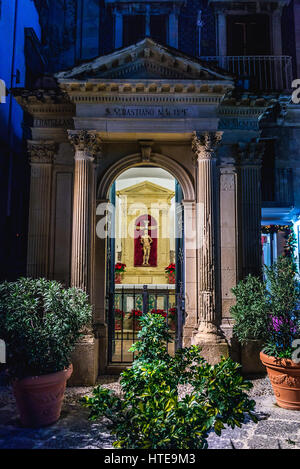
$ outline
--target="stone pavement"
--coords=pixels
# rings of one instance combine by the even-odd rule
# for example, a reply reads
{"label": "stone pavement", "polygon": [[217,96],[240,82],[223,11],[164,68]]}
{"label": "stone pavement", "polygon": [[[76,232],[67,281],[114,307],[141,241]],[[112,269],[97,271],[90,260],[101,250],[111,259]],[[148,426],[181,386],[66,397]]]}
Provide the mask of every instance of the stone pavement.
{"label": "stone pavement", "polygon": [[[20,426],[17,415],[13,395],[8,387],[0,387],[0,449],[18,448],[23,449],[111,449],[113,440],[106,427],[105,422],[88,422],[88,410],[81,407],[78,401],[81,396],[91,392],[91,388],[67,388],[65,400],[63,407],[61,418],[56,424],[42,429],[25,429]],[[256,410],[259,420],[258,425],[250,421],[245,423],[241,429],[224,429],[221,438],[212,433],[209,437],[209,449],[242,449],[300,449],[300,412],[284,410],[274,404],[275,400],[267,378],[262,378],[253,381],[255,386],[251,391],[251,395],[257,402]],[[118,384],[112,379],[107,381],[106,387],[118,390]]]}

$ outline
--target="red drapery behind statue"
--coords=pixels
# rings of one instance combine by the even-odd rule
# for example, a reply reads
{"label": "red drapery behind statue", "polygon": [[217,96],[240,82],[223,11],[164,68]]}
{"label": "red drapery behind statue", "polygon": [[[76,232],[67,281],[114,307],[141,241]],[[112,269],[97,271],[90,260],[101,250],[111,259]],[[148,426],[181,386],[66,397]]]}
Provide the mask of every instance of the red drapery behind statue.
{"label": "red drapery behind statue", "polygon": [[134,267],[143,266],[143,247],[141,243],[141,237],[145,231],[138,228],[144,228],[148,221],[148,233],[152,240],[150,255],[149,260],[149,265],[155,267],[157,266],[157,223],[154,217],[150,215],[142,215],[138,217],[135,223],[134,242]]}

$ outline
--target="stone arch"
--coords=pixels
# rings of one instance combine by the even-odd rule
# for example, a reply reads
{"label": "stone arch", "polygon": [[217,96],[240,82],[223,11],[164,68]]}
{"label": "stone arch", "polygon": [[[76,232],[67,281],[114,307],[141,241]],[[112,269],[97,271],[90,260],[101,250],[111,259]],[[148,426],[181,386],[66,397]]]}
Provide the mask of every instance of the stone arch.
{"label": "stone arch", "polygon": [[159,167],[169,172],[180,183],[183,193],[184,199],[191,201],[195,200],[195,190],[191,175],[188,172],[185,168],[176,161],[164,155],[156,153],[151,153],[151,161],[143,161],[139,152],[120,159],[107,169],[105,173],[105,177],[99,182],[97,190],[97,200],[104,200],[108,199],[109,189],[118,176],[131,167],[144,166],[146,165]]}

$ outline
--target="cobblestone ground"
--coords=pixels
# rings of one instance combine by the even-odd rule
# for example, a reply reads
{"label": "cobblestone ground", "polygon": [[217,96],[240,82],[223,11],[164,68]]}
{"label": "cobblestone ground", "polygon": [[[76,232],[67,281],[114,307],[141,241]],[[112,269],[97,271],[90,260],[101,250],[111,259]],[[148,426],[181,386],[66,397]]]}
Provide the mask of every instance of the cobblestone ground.
{"label": "cobblestone ground", "polygon": [[[61,419],[54,425],[40,429],[25,429],[21,427],[18,419],[13,395],[8,387],[1,386],[0,391],[0,449],[18,448],[23,449],[108,449],[112,448],[113,439],[110,435],[104,422],[88,422],[88,411],[80,406],[79,401],[80,397],[91,392],[92,388],[67,388]],[[251,397],[255,399],[257,404],[256,410],[259,421],[257,425],[250,421],[245,423],[241,429],[224,429],[221,438],[212,433],[209,437],[209,449],[218,449],[300,449],[300,412],[290,411],[279,408],[275,403],[270,384],[267,378],[253,379],[254,386],[251,392]],[[118,391],[119,386],[113,377],[104,377],[101,384]]]}

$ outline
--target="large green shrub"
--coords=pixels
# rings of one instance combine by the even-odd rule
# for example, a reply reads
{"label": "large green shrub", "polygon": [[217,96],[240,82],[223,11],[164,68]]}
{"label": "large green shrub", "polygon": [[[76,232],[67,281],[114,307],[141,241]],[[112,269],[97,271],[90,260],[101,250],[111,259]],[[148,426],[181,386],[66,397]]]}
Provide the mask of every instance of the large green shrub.
{"label": "large green shrub", "polygon": [[242,344],[250,340],[265,340],[268,334],[269,314],[270,307],[268,295],[265,283],[258,278],[251,275],[248,275],[245,280],[240,281],[236,287],[232,288],[232,291],[236,297],[236,304],[231,307],[231,315],[235,321],[233,330],[235,336]]}
{"label": "large green shrub", "polygon": [[[226,423],[233,428],[242,425],[246,413],[255,421],[253,413],[255,403],[247,397],[246,391],[252,386],[249,382],[244,381],[239,372],[239,366],[230,359],[222,359],[219,364],[211,366],[201,357],[199,348],[195,346],[177,351],[174,358],[167,353],[165,343],[169,340],[168,327],[163,317],[149,314],[141,318],[142,328],[139,334],[139,339],[131,348],[137,355],[132,367],[121,374],[122,397],[100,386],[95,388],[92,397],[83,398],[83,405],[91,410],[90,417],[92,421],[105,415],[111,422],[111,431],[116,437],[115,447],[131,449],[138,448],[167,449],[206,449],[208,433],[213,429],[219,436]],[[189,384],[188,394],[179,400],[178,384]]]}
{"label": "large green shrub", "polygon": [[7,348],[7,365],[11,376],[21,378],[27,376],[41,375],[59,371],[69,366],[74,345],[80,336],[80,332],[91,320],[91,310],[86,293],[76,288],[65,289],[57,282],[44,279],[36,279],[22,278],[16,282],[10,283],[6,282],[0,285],[0,338],[5,341]]}

